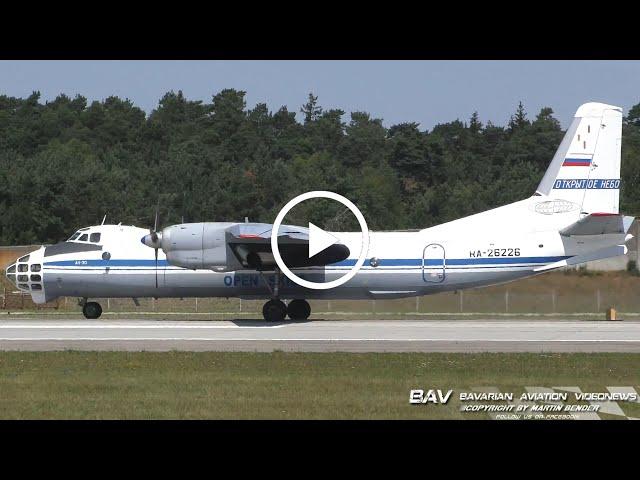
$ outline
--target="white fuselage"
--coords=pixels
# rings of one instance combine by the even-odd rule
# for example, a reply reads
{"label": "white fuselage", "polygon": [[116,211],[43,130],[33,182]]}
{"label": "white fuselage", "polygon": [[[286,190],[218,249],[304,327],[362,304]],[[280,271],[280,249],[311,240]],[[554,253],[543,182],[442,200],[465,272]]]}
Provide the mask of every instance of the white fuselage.
{"label": "white fuselage", "polygon": [[[371,232],[367,260],[355,277],[342,286],[327,290],[311,290],[300,287],[284,276],[280,276],[278,292],[281,298],[330,298],[343,299],[398,298],[496,284],[534,275],[540,267],[605,247],[624,243],[624,235],[597,235],[585,240],[560,236],[559,230],[580,219],[580,210],[554,208],[556,200],[538,194],[525,200],[475,215],[418,231]],[[153,250],[140,242],[148,230],[131,226],[102,225],[86,229],[87,233],[97,232],[101,233],[99,243],[72,241],[56,247],[44,247],[32,253],[23,264],[41,266],[41,282],[17,281],[19,288],[29,290],[35,302],[40,303],[62,296],[92,297],[220,297],[269,298],[275,281],[274,273],[243,270],[221,273],[208,270],[191,270],[168,265],[161,249],[158,253],[157,269]],[[330,281],[343,275],[354,265],[360,251],[361,233],[333,232],[352,252],[347,260],[324,267],[296,269],[295,273],[301,277],[316,282]],[[72,249],[67,248],[69,243],[76,244]]]}

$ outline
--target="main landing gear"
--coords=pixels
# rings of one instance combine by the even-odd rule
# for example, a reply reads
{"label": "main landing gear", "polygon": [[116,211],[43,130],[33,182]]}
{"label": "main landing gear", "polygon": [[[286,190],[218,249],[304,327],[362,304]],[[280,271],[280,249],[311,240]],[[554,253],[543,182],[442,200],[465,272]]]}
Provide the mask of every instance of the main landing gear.
{"label": "main landing gear", "polygon": [[102,313],[102,308],[100,304],[96,302],[88,302],[84,301],[82,305],[82,311],[86,319],[96,319],[100,317]]}
{"label": "main landing gear", "polygon": [[301,299],[294,299],[287,305],[279,299],[280,270],[276,268],[274,274],[273,289],[262,271],[258,271],[262,277],[265,284],[272,295],[272,299],[265,303],[263,307],[263,317],[268,322],[281,322],[288,315],[291,320],[298,321],[304,321],[310,316],[311,310],[309,303],[305,300]]}
{"label": "main landing gear", "polygon": [[304,321],[310,316],[311,310],[309,303],[305,300],[301,299],[297,299],[293,300],[287,305],[279,299],[272,299],[265,303],[263,307],[263,313],[264,319],[268,322],[283,322],[287,314],[291,320],[300,321]]}

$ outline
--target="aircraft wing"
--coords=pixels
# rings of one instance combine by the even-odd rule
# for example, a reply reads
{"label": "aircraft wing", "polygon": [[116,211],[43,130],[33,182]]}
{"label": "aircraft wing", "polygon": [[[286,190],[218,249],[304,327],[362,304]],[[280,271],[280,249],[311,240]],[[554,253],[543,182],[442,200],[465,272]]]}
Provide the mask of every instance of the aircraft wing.
{"label": "aircraft wing", "polygon": [[[263,270],[272,269],[276,266],[271,247],[272,224],[258,223],[243,223],[234,225],[226,230],[227,243],[239,261],[247,268],[254,268]],[[280,254],[285,264],[290,268],[295,268],[311,266],[322,266],[342,261],[349,257],[350,253],[348,246],[338,243],[334,244],[310,258],[309,257],[309,230],[303,227],[288,225],[281,225],[278,234],[278,245]]]}
{"label": "aircraft wing", "polygon": [[592,213],[574,223],[560,231],[560,234],[564,236],[587,235],[618,234],[623,234],[628,231],[635,217],[625,216],[620,214],[604,213]]}

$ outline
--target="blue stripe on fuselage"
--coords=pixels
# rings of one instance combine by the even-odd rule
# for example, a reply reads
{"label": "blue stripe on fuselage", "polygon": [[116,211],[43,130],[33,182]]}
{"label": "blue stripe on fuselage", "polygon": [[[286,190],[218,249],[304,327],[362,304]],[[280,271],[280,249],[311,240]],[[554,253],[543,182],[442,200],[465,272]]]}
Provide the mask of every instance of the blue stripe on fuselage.
{"label": "blue stripe on fuselage", "polygon": [[[551,263],[570,258],[569,256],[548,256],[544,257],[492,257],[482,258],[446,259],[446,265],[479,265],[498,264]],[[378,266],[423,266],[423,259],[381,259]],[[331,264],[331,266],[355,266],[356,260],[352,259],[348,259],[341,262]],[[425,259],[424,261],[427,266],[433,265],[437,266],[442,265],[442,259]]]}
{"label": "blue stripe on fuselage", "polygon": [[[451,266],[458,265],[489,265],[536,264],[551,263],[570,258],[570,256],[543,256],[539,257],[492,257],[480,258],[446,259],[446,264]],[[58,266],[63,267],[67,266],[82,267],[155,267],[155,260],[130,259],[116,260],[70,260],[47,262],[44,263],[45,266]],[[378,265],[382,267],[414,267],[423,265],[423,259],[380,259]],[[356,263],[356,259],[346,259],[346,260],[328,265],[331,267],[354,266]],[[442,265],[442,259],[425,259],[424,264],[428,266],[437,266]],[[158,260],[158,267],[166,267],[170,266],[166,260]],[[368,265],[368,261],[364,264]]]}
{"label": "blue stripe on fuselage", "polygon": [[[45,266],[72,266],[81,267],[85,266],[90,267],[155,267],[156,263],[154,259],[149,260],[137,259],[107,260],[95,259],[97,260],[70,260],[47,262],[44,263]],[[166,267],[170,266],[166,260],[158,260],[157,265],[159,267]]]}

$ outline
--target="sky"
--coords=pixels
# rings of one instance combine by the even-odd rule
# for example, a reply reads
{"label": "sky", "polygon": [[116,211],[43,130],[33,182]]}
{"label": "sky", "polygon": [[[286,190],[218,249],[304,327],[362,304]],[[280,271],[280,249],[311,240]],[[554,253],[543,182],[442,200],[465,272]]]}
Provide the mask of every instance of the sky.
{"label": "sky", "polygon": [[187,99],[211,102],[212,95],[227,87],[246,91],[247,108],[265,102],[273,112],[285,104],[290,111],[298,111],[312,91],[324,109],[339,108],[348,112],[367,111],[375,118],[381,118],[386,127],[403,122],[418,122],[421,129],[431,129],[434,125],[459,119],[465,121],[477,110],[482,122],[490,121],[497,125],[505,125],[521,100],[531,119],[544,107],[551,107],[565,129],[579,105],[589,101],[598,101],[623,107],[625,112],[640,101],[640,61],[317,61],[135,61],[0,61],[0,95],[25,97],[37,89],[42,94],[41,101],[53,100],[60,92],[72,97],[79,93],[89,100],[101,100],[111,95],[129,99],[149,114],[165,92],[182,90]]}

